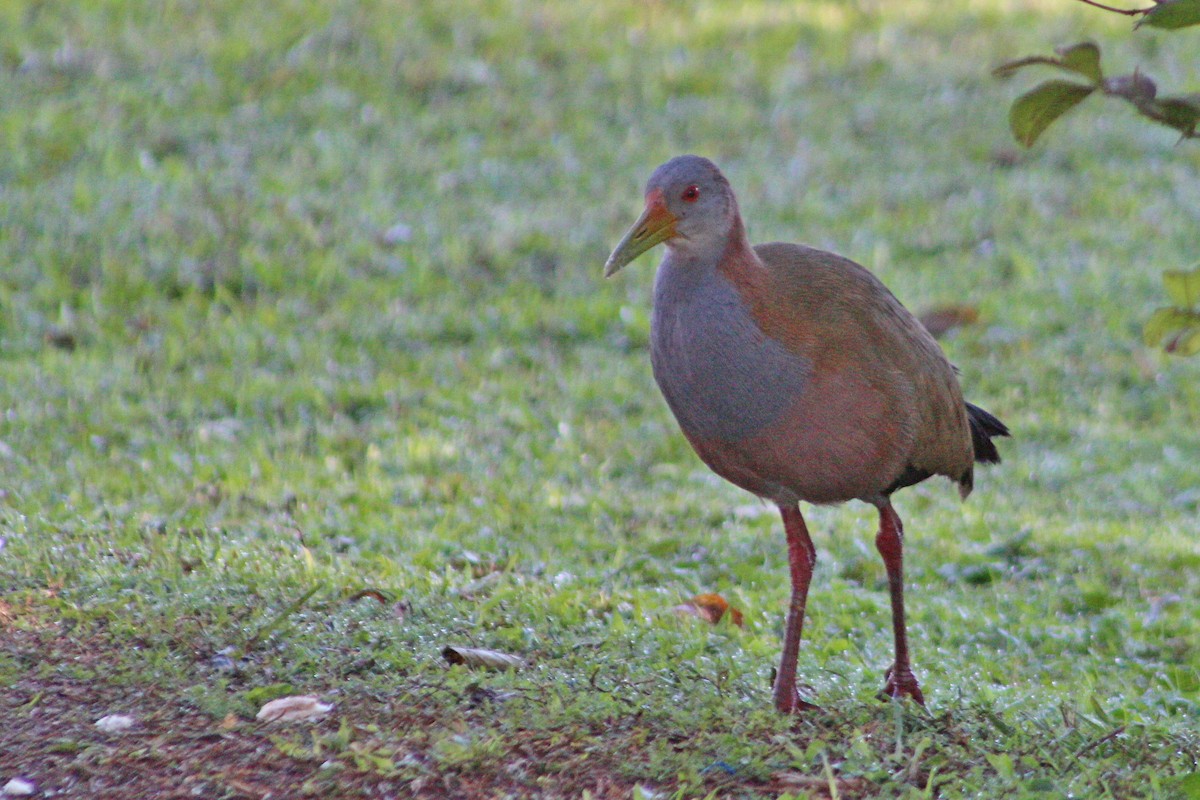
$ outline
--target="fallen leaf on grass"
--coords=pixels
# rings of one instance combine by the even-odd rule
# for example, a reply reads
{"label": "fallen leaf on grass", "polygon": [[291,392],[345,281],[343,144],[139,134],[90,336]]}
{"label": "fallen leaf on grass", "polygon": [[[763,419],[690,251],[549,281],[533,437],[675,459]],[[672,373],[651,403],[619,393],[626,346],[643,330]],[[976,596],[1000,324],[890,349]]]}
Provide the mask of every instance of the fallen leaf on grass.
{"label": "fallen leaf on grass", "polygon": [[976,323],[979,317],[978,309],[972,306],[956,305],[949,305],[930,309],[921,314],[919,319],[932,336],[939,338],[953,329]]}
{"label": "fallen leaf on grass", "polygon": [[484,649],[447,646],[441,653],[451,665],[460,665],[498,670],[513,669],[519,669],[525,666],[524,661],[520,657],[497,651]]}
{"label": "fallen leaf on grass", "polygon": [[249,797],[271,797],[274,793],[272,790],[260,784],[252,783],[248,781],[237,779],[226,774],[222,776],[224,781],[232,788],[242,795]]}
{"label": "fallen leaf on grass", "polygon": [[316,697],[308,696],[289,696],[273,700],[265,704],[256,715],[257,719],[264,722],[316,720],[324,716],[332,709],[331,705],[321,703]]}
{"label": "fallen leaf on grass", "polygon": [[388,599],[384,593],[375,589],[363,589],[349,596],[346,600],[347,603],[353,603],[363,599],[373,599],[384,605],[388,604]]}
{"label": "fallen leaf on grass", "polygon": [[786,791],[797,788],[802,789],[810,798],[826,798],[852,796],[861,796],[860,793],[873,788],[867,779],[853,777],[847,778],[834,777],[832,786],[828,776],[807,775],[795,772],[780,772],[772,775],[772,789]]}
{"label": "fallen leaf on grass", "polygon": [[672,610],[681,616],[693,616],[714,625],[718,623],[728,611],[730,619],[735,626],[743,627],[743,616],[741,611],[731,606],[721,595],[713,593],[706,593],[695,596],[685,603],[675,606]]}
{"label": "fallen leaf on grass", "polygon": [[100,718],[94,723],[97,728],[106,733],[119,733],[129,729],[134,725],[134,718],[128,715],[116,714],[111,714]]}

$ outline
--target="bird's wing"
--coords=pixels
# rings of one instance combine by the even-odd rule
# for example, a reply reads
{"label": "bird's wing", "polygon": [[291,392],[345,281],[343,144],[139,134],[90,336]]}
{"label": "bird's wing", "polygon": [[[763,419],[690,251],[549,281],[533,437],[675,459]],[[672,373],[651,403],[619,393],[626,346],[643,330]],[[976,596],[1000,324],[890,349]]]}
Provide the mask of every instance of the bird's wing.
{"label": "bird's wing", "polygon": [[773,243],[754,247],[770,276],[763,306],[755,311],[765,332],[813,361],[814,369],[853,370],[868,378],[870,385],[886,399],[884,407],[897,428],[905,432],[908,466],[927,473],[945,475],[956,481],[969,480],[973,451],[965,404],[953,368],[929,332],[870,271],[850,260],[818,249],[795,244]]}

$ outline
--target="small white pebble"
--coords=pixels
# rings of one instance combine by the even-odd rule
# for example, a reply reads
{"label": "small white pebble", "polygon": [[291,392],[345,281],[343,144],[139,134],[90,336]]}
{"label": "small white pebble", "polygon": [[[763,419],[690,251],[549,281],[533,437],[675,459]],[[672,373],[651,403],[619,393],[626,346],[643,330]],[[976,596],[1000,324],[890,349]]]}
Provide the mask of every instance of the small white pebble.
{"label": "small white pebble", "polygon": [[35,790],[35,784],[21,778],[13,778],[6,783],[0,792],[7,796],[25,796],[32,795]]}
{"label": "small white pebble", "polygon": [[134,723],[133,717],[127,715],[117,714],[103,716],[95,722],[95,726],[106,733],[117,733],[122,732],[132,727]]}

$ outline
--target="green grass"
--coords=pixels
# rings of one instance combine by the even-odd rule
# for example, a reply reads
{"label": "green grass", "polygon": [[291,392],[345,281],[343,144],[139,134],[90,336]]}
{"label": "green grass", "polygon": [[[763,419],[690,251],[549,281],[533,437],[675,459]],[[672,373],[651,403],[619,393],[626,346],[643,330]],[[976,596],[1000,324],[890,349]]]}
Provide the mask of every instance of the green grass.
{"label": "green grass", "polygon": [[[1129,115],[1084,107],[1030,152],[1013,150],[1004,112],[1020,86],[988,77],[998,61],[1089,36],[1104,41],[1106,59],[1194,90],[1200,79],[1187,34],[1129,33],[1124,21],[1065,2],[544,4],[538,3],[49,3],[0,5],[0,503],[0,785],[16,775],[77,797],[122,787],[130,797],[178,788],[217,798],[265,795],[481,797],[857,797],[1199,797],[1200,594],[1200,364],[1142,348],[1139,326],[1162,301],[1159,272],[1193,264],[1200,221],[1200,150]],[[931,713],[875,701],[891,651],[886,591],[869,507],[805,509],[820,552],[799,669],[825,711],[794,720],[777,718],[768,698],[788,588],[781,526],[773,511],[709,474],[691,453],[654,388],[647,355],[651,258],[604,282],[602,261],[641,207],[641,185],[655,165],[681,151],[713,156],[736,186],[753,240],[791,239],[828,247],[871,266],[908,306],[975,305],[982,319],[944,341],[970,398],[1003,418],[1015,433],[965,506],[944,482],[904,491],[911,638]],[[260,703],[286,692],[317,694],[336,710],[318,725],[255,725]],[[508,674],[446,668],[445,645],[489,647],[519,655],[531,666]],[[679,618],[670,609],[698,592],[719,592],[745,613],[745,628]],[[126,738],[97,732],[94,719],[123,711],[140,720]]]}

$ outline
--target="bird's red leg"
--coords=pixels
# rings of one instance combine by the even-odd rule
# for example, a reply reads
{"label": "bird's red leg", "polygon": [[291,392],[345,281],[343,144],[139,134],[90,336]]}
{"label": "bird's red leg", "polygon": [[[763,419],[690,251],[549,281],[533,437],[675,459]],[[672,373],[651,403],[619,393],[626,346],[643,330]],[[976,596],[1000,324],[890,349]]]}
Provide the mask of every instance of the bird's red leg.
{"label": "bird's red leg", "polygon": [[903,592],[902,544],[903,528],[901,520],[888,502],[880,508],[880,529],[876,538],[876,545],[885,563],[890,590],[895,644],[895,661],[886,674],[886,684],[880,696],[896,698],[908,696],[923,706],[924,698],[917,680],[911,670],[907,642]]}
{"label": "bird's red leg", "polygon": [[798,505],[780,506],[787,538],[791,584],[791,594],[784,636],[782,657],[774,684],[773,695],[775,707],[782,713],[792,713],[816,707],[800,699],[796,686],[797,659],[805,612],[806,600],[816,558],[816,552]]}

